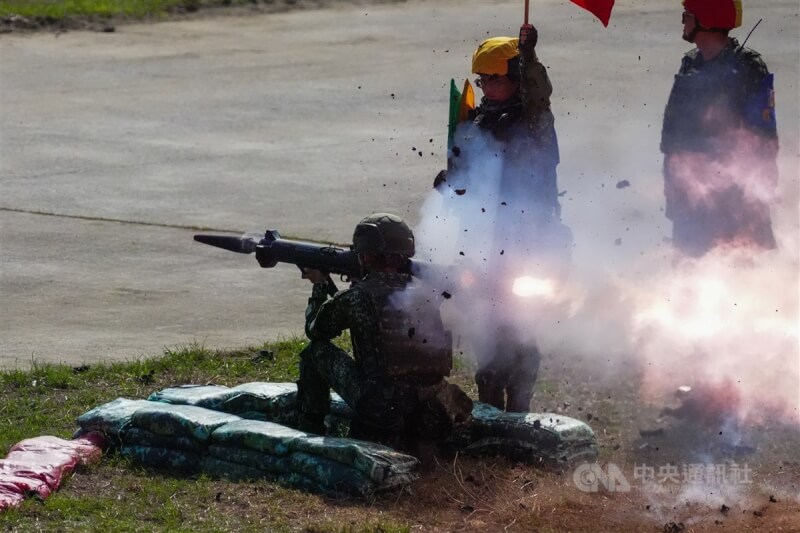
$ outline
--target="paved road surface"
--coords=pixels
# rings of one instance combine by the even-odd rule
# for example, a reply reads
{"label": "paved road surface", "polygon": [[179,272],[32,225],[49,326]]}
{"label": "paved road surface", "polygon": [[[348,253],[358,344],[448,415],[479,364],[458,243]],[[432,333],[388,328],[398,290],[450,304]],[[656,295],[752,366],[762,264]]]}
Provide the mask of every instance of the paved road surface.
{"label": "paved road surface", "polygon": [[[201,246],[190,239],[198,227],[240,231],[276,228],[291,236],[347,242],[355,223],[365,214],[381,210],[396,212],[415,222],[433,176],[443,165],[449,78],[464,79],[474,45],[490,34],[516,34],[523,2],[447,1],[368,6],[346,5],[318,11],[122,26],[115,32],[0,36],[0,366],[27,365],[31,360],[76,362],[137,357],[195,341],[211,347],[241,346],[300,331],[308,286],[290,266],[261,271],[253,259]],[[663,217],[658,146],[662,110],[685,44],[680,40],[679,7],[675,0],[618,1],[609,29],[565,0],[536,0],[532,17],[540,28],[539,55],[549,67],[556,93],[553,102],[562,151],[560,186],[564,191],[564,217],[577,236],[576,260],[588,265],[600,253],[608,266],[659,245],[670,228]],[[781,232],[797,233],[799,44],[800,24],[796,0],[769,0],[746,6],[746,26],[765,18],[749,43],[764,54],[777,79],[784,202],[776,219]],[[613,185],[626,178],[633,186],[619,191]]]}

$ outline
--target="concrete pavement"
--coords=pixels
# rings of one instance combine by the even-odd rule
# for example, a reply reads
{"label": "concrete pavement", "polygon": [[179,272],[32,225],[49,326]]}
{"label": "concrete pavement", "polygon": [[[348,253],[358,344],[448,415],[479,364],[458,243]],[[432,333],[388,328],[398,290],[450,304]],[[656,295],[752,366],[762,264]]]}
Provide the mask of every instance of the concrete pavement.
{"label": "concrete pavement", "polygon": [[[516,34],[523,3],[466,0],[376,5],[345,5],[322,10],[117,27],[117,33],[3,35],[0,44],[0,366],[26,365],[30,360],[78,362],[135,357],[195,341],[211,347],[236,347],[302,331],[302,315],[309,286],[291,266],[260,270],[253,259],[193,243],[194,227],[244,231],[281,230],[285,235],[347,243],[355,223],[371,211],[392,211],[414,222],[434,175],[445,164],[446,118],[449,79],[467,77],[472,48],[489,34]],[[676,0],[618,1],[608,29],[568,1],[538,0],[531,9],[540,31],[539,54],[549,69],[555,90],[553,105],[562,153],[559,179],[564,195],[564,218],[576,234],[576,261],[588,263],[600,247],[612,263],[659,245],[670,229],[663,216],[658,145],[663,107],[686,44],[680,40],[680,7]],[[775,218],[780,232],[797,232],[800,62],[800,23],[796,1],[771,0],[745,6],[745,27],[735,33],[742,38],[759,17],[765,19],[748,44],[762,53],[776,75],[783,201]],[[628,179],[633,186],[617,191],[615,182]],[[622,235],[624,246],[612,245]]]}

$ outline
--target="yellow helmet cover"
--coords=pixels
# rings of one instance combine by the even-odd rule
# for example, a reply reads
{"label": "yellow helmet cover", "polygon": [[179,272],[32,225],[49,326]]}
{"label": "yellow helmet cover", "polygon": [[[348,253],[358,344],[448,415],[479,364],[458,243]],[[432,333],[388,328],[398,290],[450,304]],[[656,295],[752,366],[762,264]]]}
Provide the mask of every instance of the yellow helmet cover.
{"label": "yellow helmet cover", "polygon": [[472,63],[472,73],[479,74],[504,76],[509,74],[509,61],[519,55],[518,44],[518,38],[506,37],[493,37],[482,42],[473,54]]}

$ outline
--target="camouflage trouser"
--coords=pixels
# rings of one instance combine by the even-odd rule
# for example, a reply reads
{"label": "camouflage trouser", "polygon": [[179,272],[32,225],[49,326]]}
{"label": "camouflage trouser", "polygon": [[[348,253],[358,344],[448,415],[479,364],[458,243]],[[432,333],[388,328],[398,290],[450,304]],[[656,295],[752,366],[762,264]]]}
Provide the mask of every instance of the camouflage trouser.
{"label": "camouflage trouser", "polygon": [[332,387],[353,410],[364,393],[365,381],[353,358],[343,350],[326,341],[312,341],[300,354],[300,375],[297,385],[297,406],[299,414],[298,426],[302,430],[320,434],[325,434],[324,419],[330,408],[330,391]]}
{"label": "camouflage trouser", "polygon": [[384,443],[391,446],[408,450],[421,438],[435,440],[445,438],[456,428],[469,423],[473,403],[458,387],[449,384],[441,377],[368,378],[364,376],[355,361],[345,352],[329,342],[313,341],[300,354],[300,375],[297,400],[300,429],[320,434],[325,434],[324,419],[330,407],[330,389],[335,390],[353,410],[355,415],[351,425],[351,436]]}
{"label": "camouflage trouser", "polygon": [[530,404],[533,394],[533,389],[537,378],[540,361],[540,353],[538,348],[534,343],[525,345],[499,342],[491,360],[480,366],[476,374],[476,380],[480,401],[509,412],[526,412],[530,410]]}

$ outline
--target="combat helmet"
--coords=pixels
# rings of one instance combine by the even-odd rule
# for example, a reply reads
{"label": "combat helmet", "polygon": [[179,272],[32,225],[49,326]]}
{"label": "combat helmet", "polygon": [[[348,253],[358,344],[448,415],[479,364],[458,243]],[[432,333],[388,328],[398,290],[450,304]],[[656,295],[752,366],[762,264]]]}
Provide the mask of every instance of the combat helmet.
{"label": "combat helmet", "polygon": [[413,232],[405,222],[398,216],[386,213],[376,213],[366,217],[359,222],[355,229],[353,236],[353,250],[359,254],[370,253],[368,254],[396,255],[410,257],[415,254],[415,242]]}
{"label": "combat helmet", "polygon": [[472,64],[472,73],[482,75],[488,75],[507,76],[513,79],[519,79],[519,59],[518,38],[506,37],[495,37],[484,40],[473,53]]}
{"label": "combat helmet", "polygon": [[742,22],[742,4],[741,0],[681,0],[685,10],[694,15],[700,25],[705,28],[712,30],[720,30],[727,31],[741,26]]}

